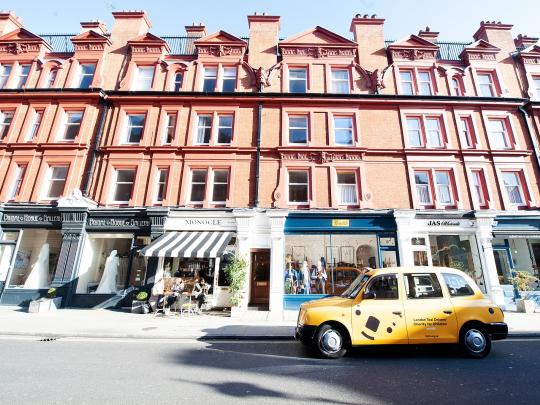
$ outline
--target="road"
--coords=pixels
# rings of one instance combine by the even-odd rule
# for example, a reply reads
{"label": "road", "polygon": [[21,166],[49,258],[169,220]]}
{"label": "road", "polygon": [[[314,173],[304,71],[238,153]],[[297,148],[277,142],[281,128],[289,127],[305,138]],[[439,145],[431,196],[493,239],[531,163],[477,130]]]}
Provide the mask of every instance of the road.
{"label": "road", "polygon": [[344,404],[426,404],[465,403],[470,404],[537,403],[540,359],[540,339],[508,340],[494,343],[491,355],[483,360],[462,359],[453,347],[425,347],[361,348],[340,360],[323,360],[314,358],[308,350],[295,342],[218,342],[60,339],[53,341],[39,341],[34,338],[0,338],[0,404],[111,403],[120,404],[262,404],[321,403]]}

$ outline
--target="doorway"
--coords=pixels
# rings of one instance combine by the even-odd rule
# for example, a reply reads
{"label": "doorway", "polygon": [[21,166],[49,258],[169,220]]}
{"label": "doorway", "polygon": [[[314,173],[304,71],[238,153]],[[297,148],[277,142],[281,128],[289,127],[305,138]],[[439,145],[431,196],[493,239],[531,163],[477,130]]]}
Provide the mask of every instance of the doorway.
{"label": "doorway", "polygon": [[270,250],[267,249],[251,250],[251,279],[250,304],[269,304],[270,277]]}
{"label": "doorway", "polygon": [[0,298],[3,291],[6,286],[9,273],[12,266],[16,244],[14,243],[0,243]]}
{"label": "doorway", "polygon": [[499,283],[502,285],[512,285],[512,268],[511,264],[510,257],[508,250],[506,249],[494,249],[493,251],[496,264],[497,273],[499,278]]}

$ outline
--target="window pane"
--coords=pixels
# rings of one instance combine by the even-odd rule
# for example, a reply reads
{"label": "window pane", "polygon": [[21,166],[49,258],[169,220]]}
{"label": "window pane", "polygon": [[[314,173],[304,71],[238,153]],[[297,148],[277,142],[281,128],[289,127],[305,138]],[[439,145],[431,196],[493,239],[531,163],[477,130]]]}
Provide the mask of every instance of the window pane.
{"label": "window pane", "polygon": [[492,147],[498,149],[505,149],[510,147],[506,130],[506,127],[504,121],[500,119],[490,120],[489,121],[490,138],[492,145]]}
{"label": "window pane", "polygon": [[356,182],[356,178],[355,173],[337,173],[337,178],[338,184],[355,184]]}
{"label": "window pane", "polygon": [[134,170],[118,170],[117,173],[117,182],[133,182],[135,174]]}
{"label": "window pane", "polygon": [[221,171],[215,171],[214,174],[214,182],[228,183],[228,171],[224,170],[224,171],[219,170]]}
{"label": "window pane", "polygon": [[228,171],[224,170],[220,170],[218,171],[214,171],[214,177],[213,192],[212,201],[217,202],[225,202],[227,197],[228,175]]}
{"label": "window pane", "polygon": [[442,141],[440,131],[440,126],[439,119],[426,118],[427,135],[427,139],[429,146],[438,147],[442,147]]}
{"label": "window pane", "polygon": [[405,274],[404,277],[406,293],[408,299],[442,298],[443,296],[441,287],[439,281],[434,273],[427,274]]}
{"label": "window pane", "polygon": [[417,118],[408,118],[407,121],[408,136],[409,140],[409,144],[414,147],[418,147],[422,146],[422,143],[420,127],[420,120]]}
{"label": "window pane", "polygon": [[13,65],[1,65],[0,68],[0,89],[3,89],[11,72],[12,66]]}
{"label": "window pane", "polygon": [[223,73],[224,74],[222,87],[222,91],[225,92],[234,92],[236,88],[236,81],[237,69],[233,67],[228,67],[230,68],[224,68]]}
{"label": "window pane", "polygon": [[506,188],[510,202],[513,204],[524,204],[524,200],[521,186],[520,177],[519,173],[511,172],[504,172],[502,175],[504,184]]}
{"label": "window pane", "polygon": [[204,74],[203,91],[206,92],[214,92],[216,87],[217,75],[217,68],[213,67],[208,67],[204,69]]}
{"label": "window pane", "polygon": [[192,186],[191,201],[195,202],[199,202],[204,201],[205,194],[206,190],[206,185],[204,184],[192,184]]}
{"label": "window pane", "polygon": [[194,170],[192,173],[192,182],[206,182],[206,171],[204,170]]}
{"label": "window pane", "polygon": [[95,70],[96,65],[94,64],[82,64],[80,67],[80,76],[79,87],[82,88],[89,88],[92,82]]}
{"label": "window pane", "polygon": [[375,299],[398,299],[398,286],[397,279],[395,275],[381,275],[374,278],[366,288],[366,292],[371,292],[375,294]]}
{"label": "window pane", "polygon": [[198,126],[197,143],[201,144],[205,144],[209,143],[211,134],[212,116],[208,115],[202,115],[198,117]]}
{"label": "window pane", "polygon": [[337,172],[337,178],[338,196],[340,204],[356,204],[357,201],[356,177],[355,173],[347,172]]}
{"label": "window pane", "polygon": [[290,171],[289,174],[289,182],[292,183],[306,183],[307,185],[308,177],[308,173],[305,171]]}
{"label": "window pane", "polygon": [[439,201],[444,204],[448,204],[452,203],[452,200],[450,184],[450,176],[448,172],[441,171],[437,171],[435,174],[435,180],[436,182]]}
{"label": "window pane", "polygon": [[219,116],[219,120],[218,137],[217,143],[230,143],[232,139],[232,134],[233,116]]}
{"label": "window pane", "polygon": [[174,79],[174,91],[177,92],[181,90],[182,85],[183,77],[182,73],[176,73]]}
{"label": "window pane", "polygon": [[154,67],[138,67],[137,79],[136,86],[136,90],[140,90],[144,91],[151,90],[152,86],[152,82],[154,73]]}
{"label": "window pane", "polygon": [[353,145],[353,135],[352,131],[353,125],[352,118],[348,117],[334,117],[335,139],[335,143],[342,145]]}
{"label": "window pane", "polygon": [[473,289],[462,276],[454,274],[447,273],[443,273],[443,276],[448,289],[450,295],[454,297],[467,296],[474,295],[474,291]]}
{"label": "window pane", "polygon": [[289,117],[289,143],[307,143],[307,121],[308,121],[307,117]]}
{"label": "window pane", "polygon": [[307,69],[289,69],[289,91],[295,93],[305,93],[307,90]]}
{"label": "window pane", "polygon": [[340,70],[332,70],[332,82],[333,92],[343,94],[347,94],[350,92],[349,73],[347,70],[343,70],[339,69]]}

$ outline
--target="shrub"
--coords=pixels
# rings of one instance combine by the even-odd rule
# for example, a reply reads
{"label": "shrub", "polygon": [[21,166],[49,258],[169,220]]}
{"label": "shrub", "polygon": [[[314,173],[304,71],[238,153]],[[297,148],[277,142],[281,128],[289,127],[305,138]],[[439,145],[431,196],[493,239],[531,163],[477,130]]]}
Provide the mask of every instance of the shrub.
{"label": "shrub", "polygon": [[531,291],[535,290],[538,284],[538,279],[529,273],[525,271],[515,271],[515,277],[511,280],[519,291]]}
{"label": "shrub", "polygon": [[227,265],[224,269],[226,275],[230,283],[229,289],[230,299],[232,306],[239,306],[242,300],[243,296],[243,292],[245,287],[246,273],[247,264],[244,258],[240,257],[242,256],[235,255]]}

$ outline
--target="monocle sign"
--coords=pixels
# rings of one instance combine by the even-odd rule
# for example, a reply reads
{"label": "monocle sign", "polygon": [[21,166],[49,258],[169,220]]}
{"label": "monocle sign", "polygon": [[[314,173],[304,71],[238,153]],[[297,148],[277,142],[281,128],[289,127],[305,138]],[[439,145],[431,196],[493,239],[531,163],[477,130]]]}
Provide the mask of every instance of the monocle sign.
{"label": "monocle sign", "polygon": [[168,218],[165,224],[165,228],[171,230],[232,230],[236,229],[236,222],[234,218],[226,217],[187,217],[183,218]]}

